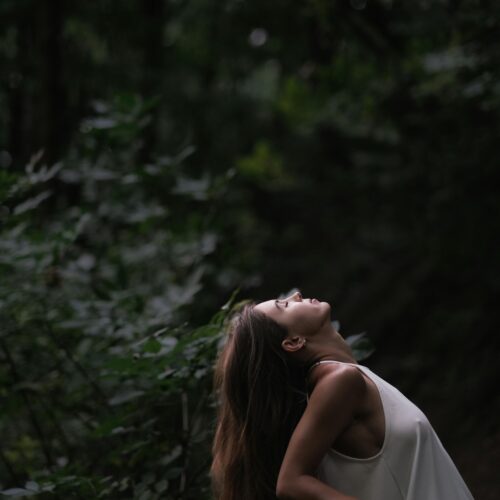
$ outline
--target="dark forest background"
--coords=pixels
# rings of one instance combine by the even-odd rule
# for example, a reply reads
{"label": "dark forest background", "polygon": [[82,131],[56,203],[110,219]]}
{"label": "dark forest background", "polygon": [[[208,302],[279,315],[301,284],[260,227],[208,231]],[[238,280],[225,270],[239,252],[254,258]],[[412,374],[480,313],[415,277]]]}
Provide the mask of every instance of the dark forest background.
{"label": "dark forest background", "polygon": [[499,344],[499,287],[500,3],[491,1],[289,0],[139,0],[76,2],[57,0],[1,0],[0,9],[0,488],[6,497],[182,499],[210,498],[208,472],[214,413],[210,371],[229,311],[246,299],[267,300],[298,286],[305,296],[327,300],[345,338],[365,332],[376,351],[362,362],[402,391],[424,411],[477,500],[498,499],[500,451]]}

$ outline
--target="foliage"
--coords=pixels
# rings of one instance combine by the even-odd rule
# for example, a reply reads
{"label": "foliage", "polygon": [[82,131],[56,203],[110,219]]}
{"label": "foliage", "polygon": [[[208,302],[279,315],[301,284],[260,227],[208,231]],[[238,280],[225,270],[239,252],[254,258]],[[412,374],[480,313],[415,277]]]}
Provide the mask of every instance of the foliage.
{"label": "foliage", "polygon": [[199,498],[207,492],[207,461],[212,419],[211,368],[232,298],[208,323],[196,328],[186,321],[185,309],[202,289],[207,258],[218,246],[213,211],[207,210],[225,190],[226,178],[208,181],[188,178],[182,172],[183,163],[192,150],[189,146],[171,158],[165,156],[145,166],[134,159],[151,103],[132,96],[122,96],[111,104],[97,103],[97,115],[84,121],[77,143],[63,161],[51,167],[39,165],[42,154],[35,155],[22,174],[2,177],[3,204],[11,210],[5,215],[0,246],[0,286],[1,350],[7,362],[1,367],[3,410],[0,425],[3,455],[15,477],[29,476],[25,488],[8,488],[2,492],[5,496],[54,495],[70,498]]}

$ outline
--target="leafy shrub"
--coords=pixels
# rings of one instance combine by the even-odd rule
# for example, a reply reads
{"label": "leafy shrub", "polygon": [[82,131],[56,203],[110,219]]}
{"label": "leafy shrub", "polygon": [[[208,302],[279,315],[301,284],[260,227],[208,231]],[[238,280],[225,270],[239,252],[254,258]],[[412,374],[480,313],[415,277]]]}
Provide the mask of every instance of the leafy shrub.
{"label": "leafy shrub", "polygon": [[28,480],[24,488],[6,488],[2,493],[8,496],[59,496],[63,498],[138,498],[142,500],[169,497],[200,498],[206,493],[207,448],[212,424],[211,367],[228,305],[200,328],[185,321],[196,312],[195,297],[203,288],[208,257],[218,245],[213,206],[224,192],[228,177],[191,179],[182,172],[185,160],[195,149],[189,145],[173,157],[164,156],[147,165],[138,161],[142,133],[152,104],[133,96],[121,96],[112,103],[96,103],[96,115],[83,123],[77,140],[63,161],[50,167],[40,164],[42,153],[36,154],[21,175],[3,171],[0,178],[2,201],[2,236],[0,242],[0,348],[6,362],[1,367],[3,410],[0,420],[3,463],[8,464],[9,484]]}

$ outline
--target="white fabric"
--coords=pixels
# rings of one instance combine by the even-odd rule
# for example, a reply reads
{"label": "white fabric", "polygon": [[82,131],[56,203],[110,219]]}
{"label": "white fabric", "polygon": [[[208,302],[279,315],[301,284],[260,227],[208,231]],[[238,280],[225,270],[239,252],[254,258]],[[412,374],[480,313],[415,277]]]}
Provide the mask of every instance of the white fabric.
{"label": "white fabric", "polygon": [[[374,456],[367,458],[354,458],[330,449],[323,459],[318,469],[318,478],[343,493],[364,500],[474,500],[459,472],[423,412],[399,391],[365,366],[353,363],[346,363],[357,367],[375,383],[379,390],[385,415],[385,438],[381,450]],[[327,362],[341,362],[325,360]]]}

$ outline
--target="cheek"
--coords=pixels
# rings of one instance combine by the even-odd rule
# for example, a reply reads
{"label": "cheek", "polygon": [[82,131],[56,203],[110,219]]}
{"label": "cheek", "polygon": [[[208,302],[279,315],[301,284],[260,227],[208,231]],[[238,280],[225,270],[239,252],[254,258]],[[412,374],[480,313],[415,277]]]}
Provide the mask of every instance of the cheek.
{"label": "cheek", "polygon": [[310,320],[309,324],[312,330],[311,333],[313,334],[325,327],[325,323],[329,323],[331,319],[330,311],[330,307],[328,304],[327,307],[320,306],[314,313],[310,315]]}
{"label": "cheek", "polygon": [[315,311],[307,310],[305,311],[301,311],[300,314],[296,314],[291,323],[293,323],[288,327],[289,331],[293,331],[294,334],[304,336],[309,336],[313,335],[318,331],[322,324],[324,320],[323,315],[319,311]]}

